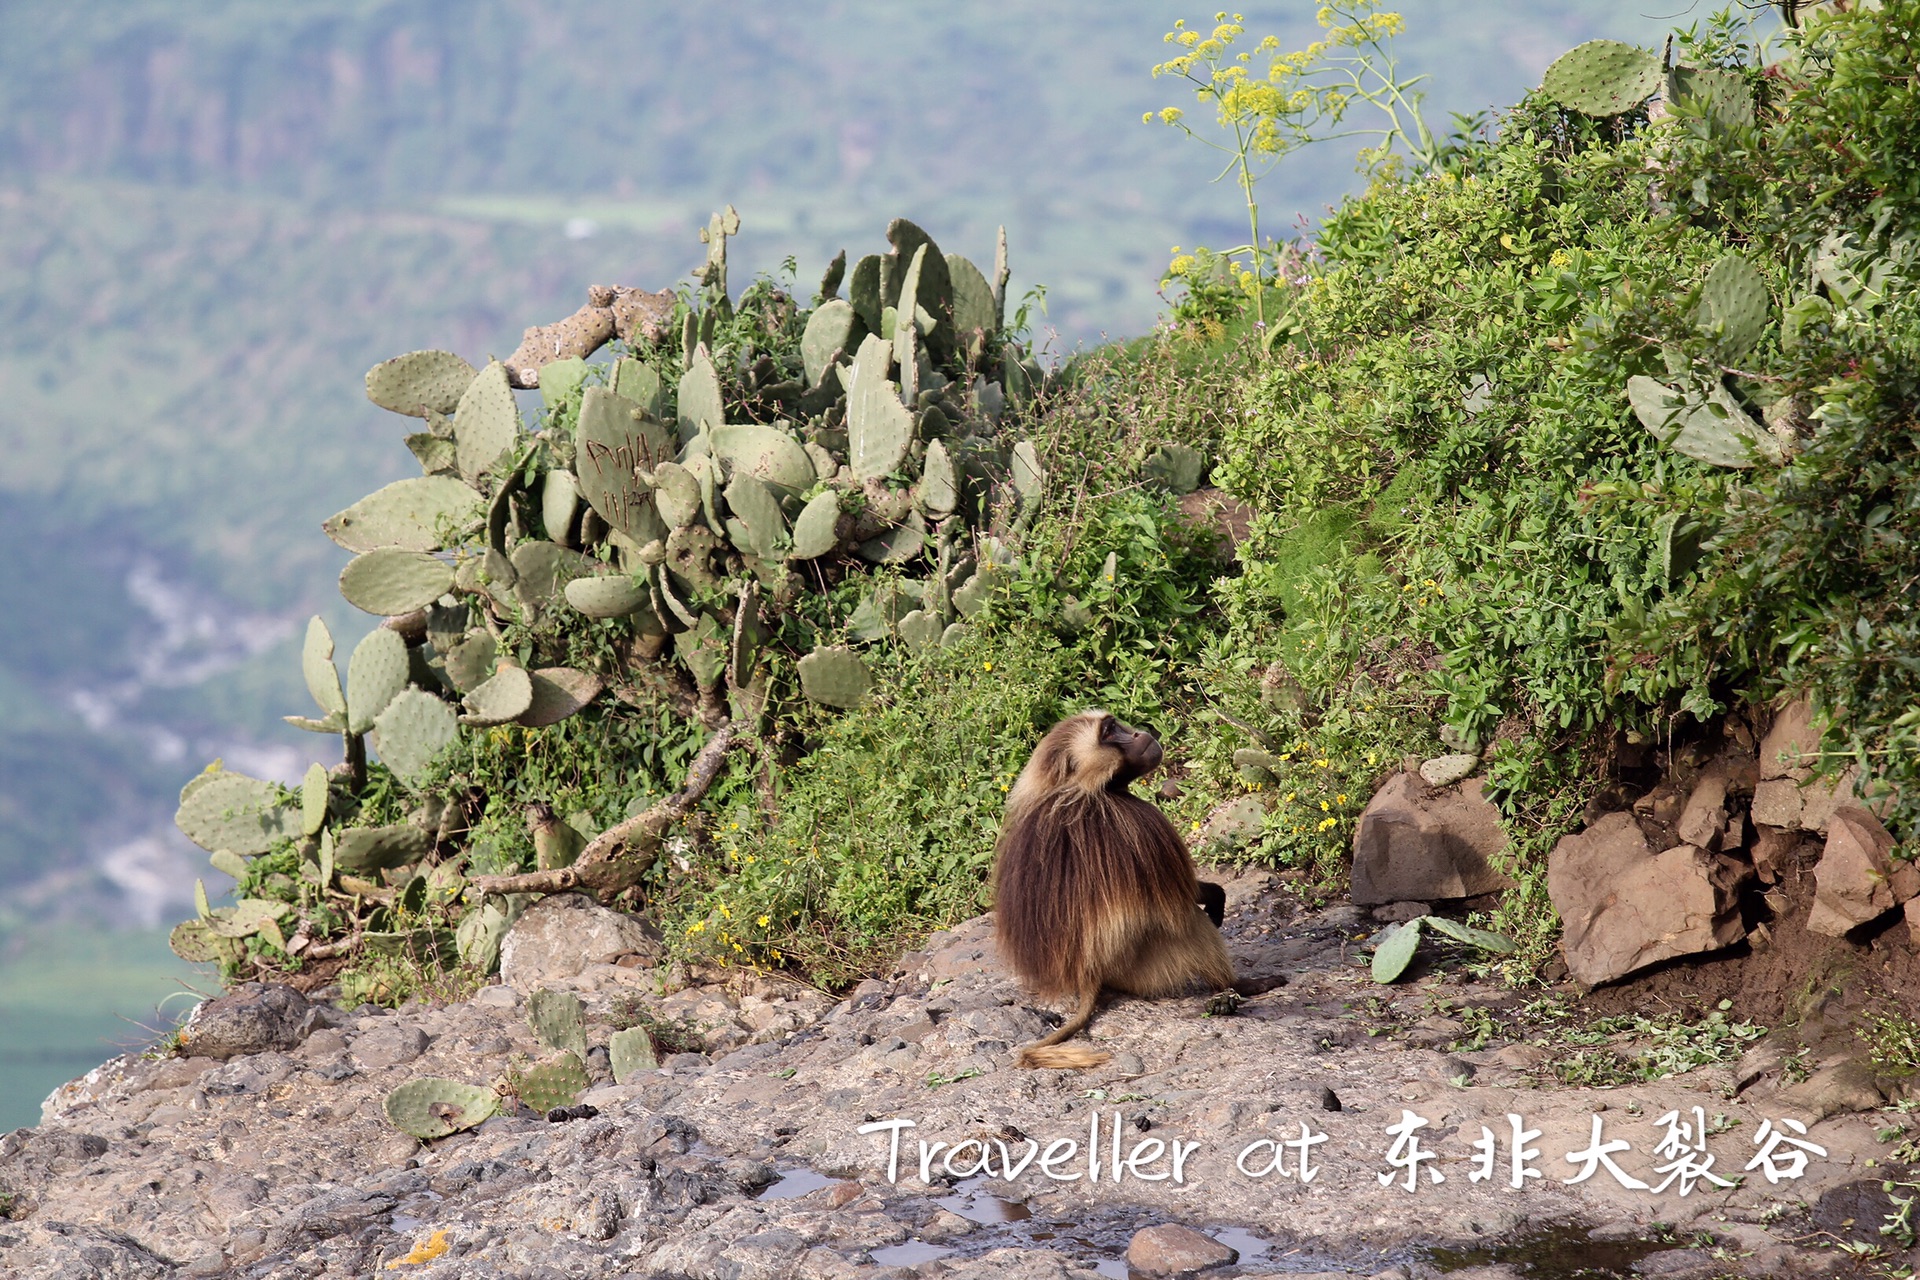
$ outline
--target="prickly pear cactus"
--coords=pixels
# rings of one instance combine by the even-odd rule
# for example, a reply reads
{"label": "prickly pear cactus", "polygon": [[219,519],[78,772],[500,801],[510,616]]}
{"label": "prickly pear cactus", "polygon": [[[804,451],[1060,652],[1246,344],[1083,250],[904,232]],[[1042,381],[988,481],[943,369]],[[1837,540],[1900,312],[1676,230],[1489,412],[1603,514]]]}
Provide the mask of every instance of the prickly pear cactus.
{"label": "prickly pear cactus", "polygon": [[419,780],[438,757],[458,736],[456,713],[444,700],[417,689],[406,689],[395,696],[374,721],[374,733],[381,758],[398,778],[411,785]]}
{"label": "prickly pear cactus", "polygon": [[1661,87],[1662,69],[1660,58],[1633,46],[1610,40],[1595,40],[1579,45],[1559,57],[1544,73],[1541,90],[1562,106],[1589,115],[1602,117],[1620,114],[1647,100]]}
{"label": "prickly pear cactus", "polygon": [[478,525],[484,514],[480,496],[461,480],[447,476],[424,476],[391,483],[323,522],[323,529],[337,544],[352,552],[368,552],[385,546],[414,551],[434,551],[443,545],[439,531]]}
{"label": "prickly pear cactus", "polygon": [[552,1049],[570,1052],[583,1059],[587,1051],[584,1026],[584,1003],[574,993],[542,988],[529,997],[529,1023],[540,1041]]}
{"label": "prickly pear cactus", "polygon": [[368,732],[381,712],[409,684],[410,664],[406,643],[399,633],[385,628],[375,628],[357,645],[349,660],[347,687],[348,731],[357,734]]}
{"label": "prickly pear cactus", "polygon": [[1751,468],[1758,461],[1778,462],[1781,457],[1780,443],[1717,382],[1706,388],[1692,387],[1686,394],[1646,376],[1636,375],[1628,380],[1628,397],[1638,419],[1664,444],[1685,455],[1711,465],[1739,469]]}
{"label": "prickly pear cactus", "polygon": [[400,1130],[422,1140],[431,1140],[474,1127],[495,1113],[499,1099],[492,1089],[434,1077],[420,1077],[403,1083],[388,1094],[384,1102],[384,1111],[390,1123]]}
{"label": "prickly pear cactus", "polygon": [[533,696],[531,677],[523,668],[502,664],[492,677],[470,691],[462,701],[468,712],[460,717],[461,723],[482,728],[502,725],[515,720],[530,709]]}
{"label": "prickly pear cactus", "polygon": [[1190,446],[1175,443],[1162,446],[1146,459],[1143,469],[1149,482],[1161,490],[1176,495],[1191,493],[1200,486],[1207,469],[1206,457],[1201,451]]}
{"label": "prickly pear cactus", "polygon": [[461,474],[471,480],[484,475],[514,443],[519,431],[519,417],[506,367],[495,360],[475,377],[462,395],[453,415],[456,464]]}
{"label": "prickly pear cactus", "polygon": [[277,785],[225,770],[216,770],[198,777],[183,790],[175,817],[176,827],[207,851],[224,849],[244,857],[267,852],[275,842],[295,837],[299,828],[299,812],[281,801]]}
{"label": "prickly pear cactus", "polygon": [[625,1085],[638,1076],[640,1072],[657,1069],[659,1065],[651,1037],[644,1027],[635,1027],[612,1034],[608,1046],[610,1064],[616,1084]]}
{"label": "prickly pear cactus", "polygon": [[428,606],[453,587],[454,571],[451,565],[426,553],[381,547],[356,557],[342,571],[338,583],[342,596],[362,611],[382,616],[399,615]]}
{"label": "prickly pear cactus", "polygon": [[472,366],[458,355],[442,351],[419,351],[391,359],[374,366],[366,376],[366,393],[372,402],[393,412],[426,419],[431,413],[450,414],[455,411],[463,394],[477,374]]}
{"label": "prickly pear cactus", "polygon": [[581,1058],[572,1052],[564,1052],[515,1074],[512,1078],[515,1091],[523,1103],[535,1111],[544,1112],[572,1104],[589,1083]]}
{"label": "prickly pear cactus", "polygon": [[855,652],[845,647],[822,647],[803,657],[797,665],[804,694],[809,700],[825,705],[843,708],[857,707],[864,699],[871,684],[871,676],[865,664]]}
{"label": "prickly pear cactus", "polygon": [[1770,319],[1771,299],[1764,280],[1757,268],[1740,255],[1730,254],[1716,261],[1702,284],[1696,324],[1715,340],[1715,351],[1725,361],[1737,361],[1752,351],[1764,333]]}

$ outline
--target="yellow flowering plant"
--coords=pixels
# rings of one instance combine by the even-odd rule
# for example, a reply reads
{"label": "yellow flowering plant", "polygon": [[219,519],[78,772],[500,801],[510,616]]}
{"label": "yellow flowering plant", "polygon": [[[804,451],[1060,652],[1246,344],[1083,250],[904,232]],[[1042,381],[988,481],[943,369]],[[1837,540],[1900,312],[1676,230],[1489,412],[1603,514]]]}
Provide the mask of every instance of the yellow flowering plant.
{"label": "yellow flowering plant", "polygon": [[[1214,182],[1233,174],[1246,202],[1250,235],[1248,244],[1221,251],[1176,252],[1162,283],[1179,280],[1192,287],[1227,282],[1253,298],[1257,320],[1265,327],[1265,287],[1278,271],[1280,249],[1263,242],[1255,186],[1287,154],[1311,142],[1346,137],[1375,137],[1379,141],[1361,153],[1364,165],[1378,164],[1400,143],[1423,169],[1435,166],[1441,147],[1424,121],[1416,88],[1426,77],[1402,78],[1389,41],[1405,28],[1400,13],[1377,11],[1381,0],[1330,0],[1315,13],[1324,36],[1300,50],[1283,53],[1280,38],[1271,34],[1236,52],[1246,34],[1242,15],[1218,12],[1210,32],[1189,28],[1183,18],[1163,39],[1181,51],[1151,69],[1154,77],[1176,76],[1188,81],[1200,106],[1213,109],[1216,124],[1231,140],[1224,143],[1195,130],[1182,107],[1171,106],[1146,114],[1229,157]],[[1370,103],[1387,117],[1378,127],[1344,127],[1348,110],[1357,102]]]}

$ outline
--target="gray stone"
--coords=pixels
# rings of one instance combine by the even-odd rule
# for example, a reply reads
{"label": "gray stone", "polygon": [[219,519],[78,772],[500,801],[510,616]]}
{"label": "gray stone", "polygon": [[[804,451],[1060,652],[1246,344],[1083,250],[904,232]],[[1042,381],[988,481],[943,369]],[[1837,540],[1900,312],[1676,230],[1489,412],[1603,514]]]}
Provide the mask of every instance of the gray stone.
{"label": "gray stone", "polygon": [[1428,902],[1476,896],[1506,887],[1509,882],[1491,868],[1489,858],[1503,849],[1508,841],[1496,808],[1482,796],[1483,780],[1472,779],[1457,788],[1431,790],[1419,775],[1402,771],[1388,780],[1370,801],[1355,830],[1351,897],[1354,904],[1371,905],[1408,901]]}
{"label": "gray stone", "polygon": [[600,906],[585,895],[568,893],[547,896],[527,909],[513,925],[502,942],[500,968],[502,981],[523,995],[577,976],[589,965],[606,963],[634,954],[653,964],[665,955],[657,931],[636,918]]}
{"label": "gray stone", "polygon": [[1664,959],[1722,948],[1744,937],[1736,890],[1751,871],[1745,864],[1683,844],[1654,855],[1631,813],[1607,814],[1585,832],[1561,838],[1549,856],[1548,893],[1564,924],[1562,951],[1572,976],[1589,985],[1610,981]]}
{"label": "gray stone", "polygon": [[1176,1224],[1165,1224],[1141,1229],[1132,1237],[1126,1252],[1126,1261],[1132,1269],[1151,1276],[1176,1276],[1236,1262],[1240,1256],[1237,1251],[1187,1227]]}
{"label": "gray stone", "polygon": [[310,1004],[302,993],[283,985],[250,983],[234,988],[229,994],[204,1002],[195,1008],[180,1032],[180,1049],[194,1057],[227,1059],[235,1056],[296,1048],[313,1027],[307,1018]]}
{"label": "gray stone", "polygon": [[1476,754],[1456,753],[1424,760],[1419,769],[1420,776],[1432,787],[1445,787],[1464,780],[1472,775],[1481,762]]}
{"label": "gray stone", "polygon": [[1864,1057],[1853,1057],[1818,1070],[1806,1080],[1781,1090],[1777,1096],[1777,1102],[1801,1113],[1810,1124],[1834,1115],[1875,1111],[1888,1102],[1871,1065]]}
{"label": "gray stone", "polygon": [[403,1022],[380,1026],[357,1037],[352,1043],[351,1052],[355,1065],[362,1071],[377,1070],[410,1062],[419,1057],[428,1046],[429,1038],[420,1028]]}

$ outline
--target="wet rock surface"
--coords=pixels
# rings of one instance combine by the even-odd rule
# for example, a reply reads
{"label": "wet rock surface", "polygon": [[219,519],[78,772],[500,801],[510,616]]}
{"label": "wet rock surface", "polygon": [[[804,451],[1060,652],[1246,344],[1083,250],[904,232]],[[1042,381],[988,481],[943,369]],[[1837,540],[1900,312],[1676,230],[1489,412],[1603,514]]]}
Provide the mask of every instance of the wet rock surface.
{"label": "wet rock surface", "polygon": [[[1623,1258],[1598,1274],[1648,1274],[1639,1259],[1667,1255],[1659,1275],[1825,1275],[1810,1209],[1839,1206],[1885,1173],[1873,1115],[1815,1113],[1848,1089],[1859,1103],[1877,1086],[1840,1078],[1804,1112],[1782,1096],[1782,1058],[1605,1089],[1551,1084],[1556,1048],[1472,1033],[1468,1022],[1512,1012],[1524,997],[1444,965],[1394,989],[1369,982],[1359,941],[1374,930],[1351,905],[1309,909],[1264,872],[1229,878],[1228,943],[1243,974],[1287,973],[1291,981],[1226,1018],[1201,1017],[1205,998],[1110,1001],[1092,1027],[1113,1062],[1089,1072],[1020,1072],[1012,1054],[1051,1021],[997,964],[985,918],[951,931],[839,1000],[767,978],[724,974],[677,989],[667,973],[603,963],[538,980],[583,996],[590,1044],[605,1045],[618,1003],[641,992],[656,1018],[703,1023],[704,1051],[676,1053],[626,1085],[597,1082],[580,1098],[598,1113],[564,1123],[509,1110],[468,1131],[422,1144],[386,1123],[381,1100],[403,1081],[427,1074],[485,1086],[541,1055],[519,994],[495,985],[458,1004],[339,1014],[292,1045],[217,1058],[117,1059],[49,1098],[43,1125],[0,1138],[0,1274],[25,1277],[668,1276],[722,1280],[913,1275],[1047,1280],[1126,1275],[1128,1246],[1142,1227],[1181,1227],[1239,1255],[1203,1275],[1576,1275],[1532,1265],[1546,1257]],[[1605,1169],[1572,1184],[1599,1117],[1623,1174],[1658,1185],[1666,1116],[1705,1119],[1715,1175],[1741,1176],[1762,1126],[1796,1118],[1826,1154],[1778,1184],[1750,1170],[1738,1187],[1629,1189]],[[1510,1115],[1521,1119],[1536,1173],[1512,1187]],[[1479,1177],[1481,1141],[1493,1145],[1489,1176]]]}

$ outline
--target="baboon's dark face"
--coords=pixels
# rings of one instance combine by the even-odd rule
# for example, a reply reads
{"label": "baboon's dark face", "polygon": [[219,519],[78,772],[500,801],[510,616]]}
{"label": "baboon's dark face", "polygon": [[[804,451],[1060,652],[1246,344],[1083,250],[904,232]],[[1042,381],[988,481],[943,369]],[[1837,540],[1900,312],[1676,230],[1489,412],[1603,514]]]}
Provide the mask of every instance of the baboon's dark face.
{"label": "baboon's dark face", "polygon": [[1112,782],[1116,785],[1125,785],[1152,772],[1162,762],[1163,750],[1157,737],[1149,730],[1129,726],[1108,715],[1102,722],[1099,730],[1101,747],[1118,750],[1123,761]]}

